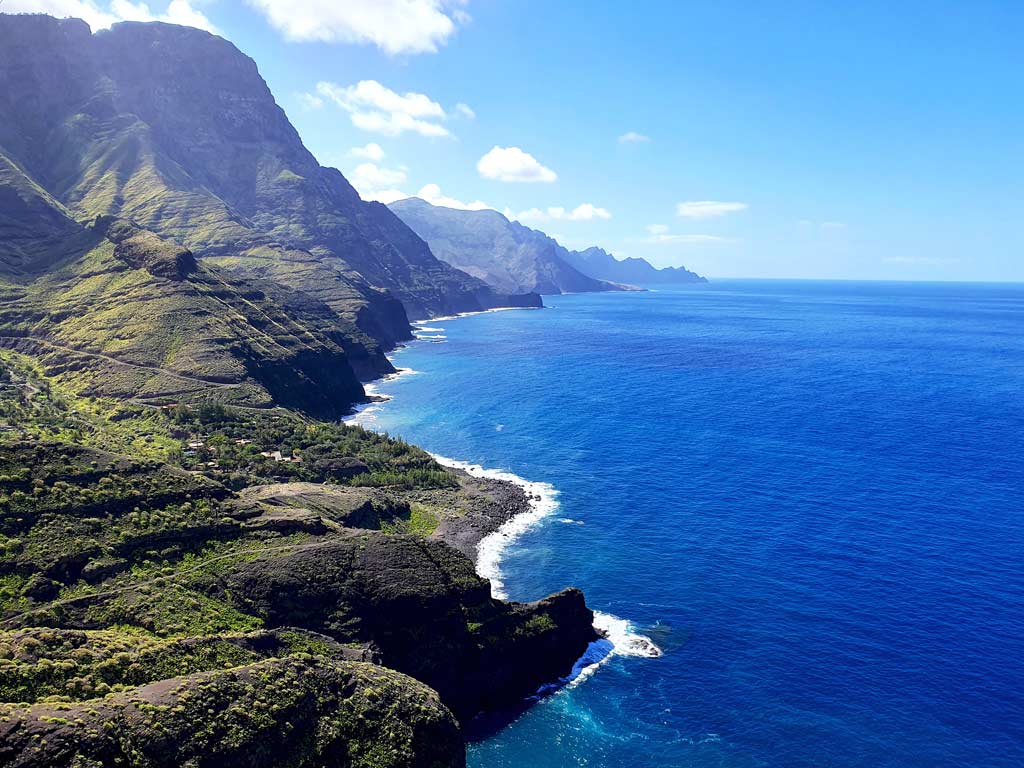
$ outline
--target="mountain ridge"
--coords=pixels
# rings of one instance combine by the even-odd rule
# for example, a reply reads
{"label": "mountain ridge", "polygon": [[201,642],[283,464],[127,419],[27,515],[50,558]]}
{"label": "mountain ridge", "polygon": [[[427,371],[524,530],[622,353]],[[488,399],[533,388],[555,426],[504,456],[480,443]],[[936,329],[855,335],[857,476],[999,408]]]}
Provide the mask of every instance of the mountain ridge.
{"label": "mountain ridge", "polygon": [[494,210],[465,210],[433,205],[420,198],[413,197],[393,202],[389,207],[414,231],[427,242],[439,258],[503,291],[526,291],[544,294],[624,290],[623,286],[596,279],[581,272],[566,259],[566,249],[545,233],[526,227]]}
{"label": "mountain ridge", "polygon": [[567,260],[582,272],[602,279],[640,285],[657,284],[678,284],[707,282],[706,279],[682,266],[657,268],[644,259],[637,257],[629,257],[619,259],[600,247],[593,246],[581,251],[569,251]]}

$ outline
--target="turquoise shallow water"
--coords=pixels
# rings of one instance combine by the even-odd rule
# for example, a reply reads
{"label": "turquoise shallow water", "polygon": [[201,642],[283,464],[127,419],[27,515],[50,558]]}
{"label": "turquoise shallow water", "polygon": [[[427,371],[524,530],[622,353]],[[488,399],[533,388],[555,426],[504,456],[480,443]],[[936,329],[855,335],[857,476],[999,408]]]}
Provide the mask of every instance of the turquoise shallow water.
{"label": "turquoise shallow water", "polygon": [[423,339],[396,353],[396,364],[418,372],[378,386],[395,399],[364,412],[361,419],[439,454],[509,471],[557,488],[559,507],[506,551],[500,566],[505,589],[513,599],[533,599],[572,583],[583,588],[592,607],[628,620],[665,650],[661,659],[615,656],[579,685],[547,699],[495,736],[470,747],[471,766],[1024,766],[1024,286],[722,281],[710,285],[644,293],[547,297],[548,310],[491,313],[428,324]]}

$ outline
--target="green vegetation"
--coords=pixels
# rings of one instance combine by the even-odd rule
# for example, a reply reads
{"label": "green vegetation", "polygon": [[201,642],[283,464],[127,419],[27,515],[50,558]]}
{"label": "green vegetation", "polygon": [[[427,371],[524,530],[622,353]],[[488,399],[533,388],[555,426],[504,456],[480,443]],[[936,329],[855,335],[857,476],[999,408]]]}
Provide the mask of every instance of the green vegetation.
{"label": "green vegetation", "polygon": [[412,503],[408,519],[399,518],[392,522],[384,524],[381,528],[388,533],[408,533],[426,537],[434,533],[439,525],[439,520],[437,515],[422,504]]}
{"label": "green vegetation", "polygon": [[513,703],[566,670],[593,636],[590,614],[577,591],[524,606],[496,601],[465,555],[437,539],[454,519],[468,526],[459,546],[472,547],[472,534],[515,508],[519,496],[447,470],[406,442],[337,423],[364,394],[358,377],[391,370],[382,350],[410,336],[406,308],[421,316],[483,308],[499,301],[482,283],[445,266],[384,206],[365,204],[336,171],[321,168],[298,140],[252,64],[233,46],[207,33],[169,25],[126,24],[94,36],[80,21],[0,13],[0,121],[8,128],[0,152],[0,723],[2,760],[20,766],[66,765],[78,768],[250,765],[254,768],[446,768],[465,764],[456,718]]}
{"label": "green vegetation", "polygon": [[285,411],[266,413],[238,410],[210,404],[198,407],[179,406],[168,411],[171,433],[180,437],[186,449],[182,466],[205,474],[233,487],[271,481],[295,481],[341,483],[360,487],[399,488],[408,490],[428,488],[456,488],[458,484],[454,477],[423,450],[391,437],[341,423],[312,421]]}

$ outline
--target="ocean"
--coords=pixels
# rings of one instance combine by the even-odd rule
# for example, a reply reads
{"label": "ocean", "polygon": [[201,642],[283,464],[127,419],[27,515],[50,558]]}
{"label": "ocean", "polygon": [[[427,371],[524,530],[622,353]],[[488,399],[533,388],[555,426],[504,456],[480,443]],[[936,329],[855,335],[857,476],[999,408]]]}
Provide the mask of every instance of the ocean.
{"label": "ocean", "polygon": [[[705,285],[631,293],[546,296],[544,310],[494,312],[422,324],[416,341],[394,354],[395,365],[411,372],[376,386],[389,399],[360,413],[360,422],[418,444],[438,455],[525,478],[540,499],[536,513],[489,542],[480,567],[511,600],[533,600],[568,585],[579,586],[619,643],[619,652],[491,737],[469,745],[473,768],[572,766],[645,767],[1024,766],[1024,286],[994,285],[721,280]],[[646,637],[661,655],[645,654]]]}

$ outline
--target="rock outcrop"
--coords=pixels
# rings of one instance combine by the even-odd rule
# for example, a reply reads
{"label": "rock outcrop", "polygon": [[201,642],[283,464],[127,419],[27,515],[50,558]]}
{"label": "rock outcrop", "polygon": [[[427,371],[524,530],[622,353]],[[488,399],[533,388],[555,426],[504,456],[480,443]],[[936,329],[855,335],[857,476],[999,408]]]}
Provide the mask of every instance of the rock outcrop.
{"label": "rock outcrop", "polygon": [[217,594],[229,593],[243,611],[261,618],[267,627],[296,626],[326,634],[341,642],[364,643],[375,649],[382,663],[429,684],[460,718],[470,718],[483,711],[514,705],[548,683],[566,675],[595,636],[592,616],[579,590],[568,590],[532,604],[510,604],[491,598],[489,583],[475,575],[472,561],[445,544],[406,535],[392,536],[365,533],[336,538],[320,546],[273,553],[239,565],[208,586]]}
{"label": "rock outcrop", "polygon": [[0,706],[0,763],[11,768],[43,768],[51,766],[131,766],[138,768],[217,768],[234,765],[268,768],[284,765],[306,768],[453,768],[464,765],[464,748],[457,722],[432,691],[408,677],[374,665],[305,655],[260,661],[232,668],[170,678],[87,702]]}

